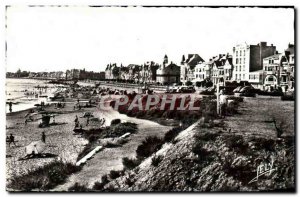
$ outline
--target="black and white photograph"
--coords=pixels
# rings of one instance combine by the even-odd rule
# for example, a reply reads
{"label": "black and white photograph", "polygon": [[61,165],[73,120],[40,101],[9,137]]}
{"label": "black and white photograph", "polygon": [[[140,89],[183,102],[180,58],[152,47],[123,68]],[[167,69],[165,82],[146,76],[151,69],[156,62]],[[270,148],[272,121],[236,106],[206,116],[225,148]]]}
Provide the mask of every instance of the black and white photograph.
{"label": "black and white photograph", "polygon": [[293,5],[277,6],[252,6],[150,5],[44,5],[5,5],[5,24],[1,24],[5,30],[5,66],[5,91],[5,147],[5,180],[7,193],[28,192],[92,192],[105,193],[145,192],[149,193],[163,192],[209,193],[214,192],[275,192],[296,193],[296,70],[295,61],[296,9]]}

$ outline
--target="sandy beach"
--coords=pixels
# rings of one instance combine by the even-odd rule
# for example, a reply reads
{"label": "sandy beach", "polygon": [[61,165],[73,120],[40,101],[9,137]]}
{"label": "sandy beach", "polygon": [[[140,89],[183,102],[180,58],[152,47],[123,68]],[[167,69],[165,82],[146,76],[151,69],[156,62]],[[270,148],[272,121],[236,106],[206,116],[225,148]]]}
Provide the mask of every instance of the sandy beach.
{"label": "sandy beach", "polygon": [[[28,112],[28,110],[7,114],[6,135],[14,134],[17,145],[15,147],[12,143],[10,147],[6,143],[6,167],[7,177],[8,181],[12,177],[24,174],[30,170],[33,170],[48,163],[49,163],[55,159],[61,159],[67,162],[76,162],[77,155],[84,147],[87,142],[88,141],[78,135],[74,135],[73,128],[74,130],[74,122],[75,116],[81,117],[85,111],[95,111],[95,108],[85,108],[78,111],[73,111],[74,104],[68,103],[65,108],[59,109],[55,108],[53,104],[45,109],[48,111],[56,112],[55,121],[58,124],[43,128],[39,128],[38,126],[41,120],[37,120],[32,122],[28,122],[25,126],[25,116]],[[41,158],[22,160],[18,160],[25,156],[25,147],[33,141],[41,140],[42,131],[46,133],[46,150],[43,152],[53,154],[54,157],[46,158]],[[84,123],[85,119],[79,118],[82,123]],[[50,123],[53,122],[53,118],[51,118]],[[94,113],[96,117],[98,113]]]}

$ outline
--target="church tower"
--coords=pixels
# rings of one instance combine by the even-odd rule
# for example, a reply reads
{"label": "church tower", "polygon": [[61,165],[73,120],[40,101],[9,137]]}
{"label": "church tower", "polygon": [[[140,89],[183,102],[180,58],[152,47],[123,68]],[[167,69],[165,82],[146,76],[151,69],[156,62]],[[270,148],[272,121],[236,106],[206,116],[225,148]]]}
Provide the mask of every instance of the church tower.
{"label": "church tower", "polygon": [[168,58],[166,54],[164,57],[163,66],[165,67],[166,64],[168,64]]}

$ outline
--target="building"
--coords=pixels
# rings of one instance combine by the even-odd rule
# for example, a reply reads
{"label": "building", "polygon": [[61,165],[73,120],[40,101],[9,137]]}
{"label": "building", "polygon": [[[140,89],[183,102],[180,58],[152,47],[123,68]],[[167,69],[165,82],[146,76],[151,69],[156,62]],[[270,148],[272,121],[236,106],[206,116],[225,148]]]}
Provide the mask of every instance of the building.
{"label": "building", "polygon": [[78,80],[80,77],[80,70],[78,69],[73,69],[69,70],[66,70],[65,77],[66,80]]}
{"label": "building", "polygon": [[262,89],[263,85],[263,70],[257,70],[259,71],[255,71],[249,72],[249,78],[248,82],[254,87],[260,89]]}
{"label": "building", "polygon": [[105,70],[105,79],[111,80],[120,78],[120,68],[115,64],[117,63],[111,64],[112,63],[108,64]]}
{"label": "building", "polygon": [[186,60],[184,55],[183,55],[180,68],[180,81],[184,83],[185,83],[188,81],[193,82],[191,81],[195,81],[195,73],[194,75],[196,65],[203,63],[205,61],[197,54],[188,54],[187,58]]}
{"label": "building", "polygon": [[214,85],[217,85],[217,83],[221,83],[225,84],[226,81],[230,81],[232,77],[233,67],[232,60],[232,56],[228,54],[220,54],[217,56],[213,57],[210,61],[212,72],[211,79]]}
{"label": "building", "polygon": [[290,44],[289,44],[287,49],[284,52],[279,54],[277,53],[263,59],[263,77],[264,75],[263,84],[263,89],[272,91],[270,90],[276,89],[279,87],[281,87],[283,91],[290,90],[294,90],[294,45]]}
{"label": "building", "polygon": [[180,67],[175,64],[172,61],[169,65],[167,55],[165,55],[163,62],[163,64],[158,67],[156,77],[156,82],[165,85],[169,85],[173,83],[178,83],[180,80]]}
{"label": "building", "polygon": [[195,68],[194,77],[194,81],[191,81],[195,84],[197,82],[202,82],[206,80],[211,78],[211,64],[208,63],[210,62],[204,62],[197,64]]}
{"label": "building", "polygon": [[157,71],[159,67],[159,65],[152,61],[149,61],[145,63],[141,66],[139,77],[139,81],[143,83],[155,83],[156,81]]}
{"label": "building", "polygon": [[233,47],[233,64],[232,81],[249,81],[249,76],[250,72],[258,71],[263,69],[263,58],[273,55],[276,51],[276,47],[271,44],[271,46],[267,46],[267,42],[260,42],[259,44],[255,45],[249,45],[246,43],[240,44]]}
{"label": "building", "polygon": [[274,88],[276,89],[278,86],[279,85],[278,80],[280,64],[280,61],[282,57],[282,54],[276,54],[271,56],[270,56],[263,59],[263,68],[264,82],[263,89],[266,90],[271,90]]}

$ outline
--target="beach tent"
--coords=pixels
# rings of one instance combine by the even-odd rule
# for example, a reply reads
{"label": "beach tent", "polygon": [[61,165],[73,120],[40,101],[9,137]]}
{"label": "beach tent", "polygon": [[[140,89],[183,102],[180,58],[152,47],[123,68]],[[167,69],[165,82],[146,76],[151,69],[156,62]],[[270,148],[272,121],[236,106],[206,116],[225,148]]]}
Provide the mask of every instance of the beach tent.
{"label": "beach tent", "polygon": [[33,153],[36,154],[41,154],[46,148],[46,144],[44,142],[40,141],[36,141],[32,142],[28,145],[25,147],[25,151],[26,155],[29,155]]}

